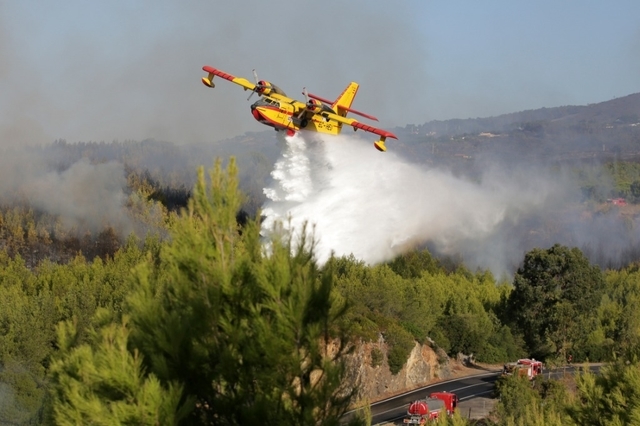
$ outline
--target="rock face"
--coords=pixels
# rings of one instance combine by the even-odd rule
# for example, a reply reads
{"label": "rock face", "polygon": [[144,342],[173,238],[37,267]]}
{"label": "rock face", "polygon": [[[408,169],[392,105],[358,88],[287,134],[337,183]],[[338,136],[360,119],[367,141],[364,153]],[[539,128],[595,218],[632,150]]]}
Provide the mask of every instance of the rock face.
{"label": "rock face", "polygon": [[435,379],[445,379],[451,376],[451,371],[449,359],[443,352],[438,354],[429,346],[416,343],[407,361],[401,370],[395,376],[391,373],[387,361],[387,346],[381,338],[378,342],[357,343],[354,351],[349,357],[349,380],[360,385],[356,400],[371,402],[386,398],[427,384]]}

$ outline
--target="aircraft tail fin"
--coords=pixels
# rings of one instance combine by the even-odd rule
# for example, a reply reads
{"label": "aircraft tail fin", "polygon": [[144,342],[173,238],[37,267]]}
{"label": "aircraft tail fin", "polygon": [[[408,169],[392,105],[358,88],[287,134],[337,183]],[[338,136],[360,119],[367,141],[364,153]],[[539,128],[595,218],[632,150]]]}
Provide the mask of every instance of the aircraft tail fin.
{"label": "aircraft tail fin", "polygon": [[345,117],[350,108],[357,93],[359,85],[355,82],[351,82],[347,87],[332,105],[332,109],[339,115]]}

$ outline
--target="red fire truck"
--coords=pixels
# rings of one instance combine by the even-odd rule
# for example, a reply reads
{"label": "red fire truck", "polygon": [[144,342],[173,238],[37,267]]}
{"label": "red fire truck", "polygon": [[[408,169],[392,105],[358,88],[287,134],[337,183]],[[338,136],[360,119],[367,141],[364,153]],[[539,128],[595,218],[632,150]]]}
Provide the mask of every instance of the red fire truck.
{"label": "red fire truck", "polygon": [[452,415],[458,404],[458,398],[456,394],[449,392],[433,392],[425,399],[415,401],[411,403],[407,412],[407,417],[403,420],[404,424],[413,425],[423,425],[430,421],[438,419],[440,415]]}
{"label": "red fire truck", "polygon": [[517,373],[518,375],[525,376],[530,380],[533,380],[537,375],[542,374],[543,370],[543,366],[542,362],[534,359],[520,359],[516,362],[509,363],[504,365],[503,370],[503,375],[511,375]]}

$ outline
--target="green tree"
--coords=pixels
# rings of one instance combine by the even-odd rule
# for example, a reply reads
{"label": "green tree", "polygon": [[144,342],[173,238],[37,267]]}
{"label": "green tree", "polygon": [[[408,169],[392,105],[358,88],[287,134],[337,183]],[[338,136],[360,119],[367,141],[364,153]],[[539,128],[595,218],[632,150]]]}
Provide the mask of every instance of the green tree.
{"label": "green tree", "polygon": [[564,384],[554,380],[548,380],[538,376],[532,384],[527,377],[518,375],[500,377],[496,383],[496,388],[499,395],[499,402],[496,408],[496,413],[499,419],[498,424],[508,426],[558,426],[571,424],[570,420],[565,413],[565,409],[568,399],[568,394]]}
{"label": "green tree", "polygon": [[[174,425],[187,414],[185,409],[179,409],[182,390],[180,384],[172,383],[164,387],[153,373],[145,374],[140,353],[136,349],[132,352],[127,349],[130,332],[126,316],[120,323],[108,323],[91,332],[87,343],[73,348],[74,342],[77,338],[77,326],[69,321],[61,324],[58,328],[58,343],[60,347],[60,356],[52,365],[50,374],[54,385],[54,412],[55,424],[60,425],[101,424],[106,425],[134,424],[139,425]],[[104,309],[100,315],[109,317],[110,312]]]}
{"label": "green tree", "polygon": [[619,271],[609,270],[606,274],[606,292],[598,312],[601,336],[599,336],[610,350],[609,354],[613,353],[617,356],[627,359],[632,359],[640,355],[640,274],[638,263]]}
{"label": "green tree", "polygon": [[425,250],[404,255],[385,265],[367,266],[351,256],[334,260],[337,276],[337,286],[342,295],[353,302],[348,318],[353,333],[364,340],[375,341],[382,335],[389,346],[388,359],[392,373],[400,370],[416,341],[423,343],[428,340],[446,352],[454,355],[460,352],[474,355],[481,362],[499,362],[524,356],[521,343],[499,319],[496,313],[504,304],[511,287],[504,283],[498,285],[490,272],[473,273],[458,264],[448,272]]}
{"label": "green tree", "polygon": [[80,255],[67,264],[56,264],[50,261],[41,262],[35,270],[30,270],[20,255],[12,259],[4,251],[0,251],[0,405],[0,424],[41,424],[45,413],[49,411],[48,384],[47,373],[53,356],[59,348],[56,344],[56,324],[74,318],[76,342],[80,344],[85,341],[92,317],[99,306],[114,312],[122,312],[122,305],[131,285],[128,279],[132,267],[152,251],[153,244],[149,240],[142,251],[134,239],[130,239],[125,247],[118,251],[113,259],[103,261],[98,258],[90,264]]}
{"label": "green tree", "polygon": [[19,255],[14,259],[10,259],[4,251],[0,251],[0,424],[38,424],[40,417],[40,409],[46,394],[46,384],[44,380],[46,358],[50,352],[49,344],[52,339],[47,330],[48,322],[40,307],[42,300],[34,290],[35,278]]}
{"label": "green tree", "polygon": [[527,377],[519,375],[513,375],[500,377],[496,383],[496,390],[499,396],[499,403],[497,406],[497,412],[500,417],[504,419],[510,419],[516,422],[527,417],[526,407],[533,405],[539,405],[541,401],[540,395],[535,391]]}
{"label": "green tree", "polygon": [[574,403],[569,408],[569,414],[576,424],[583,425],[605,426],[636,424],[640,424],[640,365],[637,361],[632,363],[617,362],[602,368],[597,376],[588,371],[576,377],[577,397]]}
{"label": "green tree", "polygon": [[[63,396],[72,391],[93,394],[91,390],[96,384],[81,377],[74,382],[72,375],[96,364],[96,360],[127,347],[126,361],[131,375],[138,374],[140,387],[132,387],[127,401],[142,401],[145,383],[159,383],[155,387],[171,397],[167,403],[174,409],[168,419],[180,419],[185,412],[184,424],[242,425],[247,424],[338,425],[357,388],[345,381],[346,368],[344,357],[348,349],[345,330],[338,328],[346,307],[336,299],[333,289],[334,272],[330,266],[320,271],[314,259],[314,244],[303,228],[301,240],[295,242],[281,229],[275,229],[267,250],[263,246],[258,222],[250,221],[240,230],[235,218],[242,200],[237,188],[237,172],[233,159],[224,173],[219,163],[210,172],[210,188],[206,183],[202,167],[188,207],[176,220],[171,232],[171,242],[162,246],[157,260],[151,257],[136,268],[133,277],[135,289],[124,308],[125,317],[113,316],[116,324],[95,326],[88,341],[78,347],[67,350],[57,365],[55,411],[58,420],[64,412],[77,410],[77,403]],[[110,391],[99,394],[101,403],[109,405],[123,396]],[[115,329],[123,330],[117,347],[108,344]],[[68,332],[58,340],[62,346],[73,333]],[[104,371],[102,377],[117,377],[121,373]],[[172,398],[177,388],[181,390],[178,405]],[[119,369],[116,364],[107,364],[105,370]],[[68,390],[71,382],[80,390]]]}
{"label": "green tree", "polygon": [[469,313],[465,314],[454,313],[446,316],[443,316],[439,325],[443,330],[449,342],[451,342],[450,353],[455,354],[459,353],[468,354],[478,354],[482,349],[484,342],[486,342],[492,331],[491,324],[486,320],[486,316],[473,315]]}
{"label": "green tree", "polygon": [[519,268],[514,279],[514,288],[509,298],[506,320],[511,322],[522,333],[529,352],[534,356],[543,357],[552,353],[561,354],[564,358],[568,350],[587,340],[588,336],[597,326],[597,319],[593,314],[599,306],[604,286],[603,274],[598,267],[592,266],[579,249],[565,247],[557,244],[547,250],[535,249],[526,254],[523,265]]}
{"label": "green tree", "polygon": [[419,278],[423,273],[427,272],[431,274],[437,273],[440,269],[439,262],[432,256],[428,250],[424,249],[422,250],[409,252],[398,256],[388,263],[392,270],[404,278]]}
{"label": "green tree", "polygon": [[406,362],[411,352],[415,347],[416,343],[410,333],[398,325],[392,323],[384,333],[385,340],[389,346],[388,357],[388,364],[392,374],[397,374],[402,368]]}
{"label": "green tree", "polygon": [[472,424],[476,424],[477,423],[472,423],[463,418],[463,416],[460,411],[461,410],[456,410],[452,416],[446,416],[442,419],[438,419],[438,423],[444,426],[464,426]]}

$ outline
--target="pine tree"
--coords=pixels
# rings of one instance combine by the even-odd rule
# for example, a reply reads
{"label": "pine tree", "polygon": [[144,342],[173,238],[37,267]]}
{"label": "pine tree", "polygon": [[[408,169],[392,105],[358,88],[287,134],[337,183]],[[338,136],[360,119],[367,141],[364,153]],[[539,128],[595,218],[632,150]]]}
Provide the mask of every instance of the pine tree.
{"label": "pine tree", "polygon": [[[61,324],[58,328],[58,342],[62,356],[51,365],[51,377],[54,384],[54,418],[57,425],[81,425],[85,424],[108,425],[134,424],[139,425],[175,425],[183,414],[178,408],[182,391],[181,386],[173,383],[164,388],[154,374],[146,374],[142,366],[142,359],[138,351],[131,352],[127,348],[130,331],[126,316],[119,324],[114,322],[108,323],[91,332],[88,343],[74,348],[72,343],[76,338],[77,326],[70,321]],[[103,309],[97,316],[108,317],[110,313]]]}
{"label": "pine tree", "polygon": [[612,426],[617,425],[640,424],[640,364],[636,361],[627,363],[619,361],[602,368],[597,376],[588,370],[576,377],[577,397],[574,404],[569,407],[569,414],[576,424],[602,425]]}
{"label": "pine tree", "polygon": [[[314,259],[314,241],[302,230],[302,237],[294,242],[291,235],[278,228],[265,246],[258,221],[249,221],[241,230],[235,220],[242,200],[238,191],[237,170],[233,158],[224,173],[219,160],[210,172],[210,188],[206,182],[203,169],[199,169],[198,180],[188,207],[176,221],[171,231],[171,242],[162,245],[158,258],[151,257],[136,268],[132,279],[135,290],[128,300],[122,318],[94,327],[91,341],[78,347],[73,344],[73,328],[68,324],[60,329],[59,344],[64,354],[55,366],[55,420],[74,419],[65,413],[76,413],[84,398],[109,406],[114,400],[121,403],[124,394],[131,405],[123,405],[131,412],[157,413],[170,408],[169,421],[184,419],[184,424],[246,425],[338,425],[355,392],[355,387],[347,383],[344,356],[348,349],[345,331],[338,327],[346,308],[334,299],[332,267],[319,268]],[[126,376],[137,377],[136,381],[126,382],[128,394],[96,391],[125,373],[117,369],[126,369]],[[144,386],[152,386],[159,402],[154,411],[142,403]],[[101,361],[99,379],[87,378],[83,371],[96,371],[98,360],[107,360],[119,353],[121,364]],[[179,390],[179,402],[173,399]],[[359,418],[351,424],[363,424]]]}

